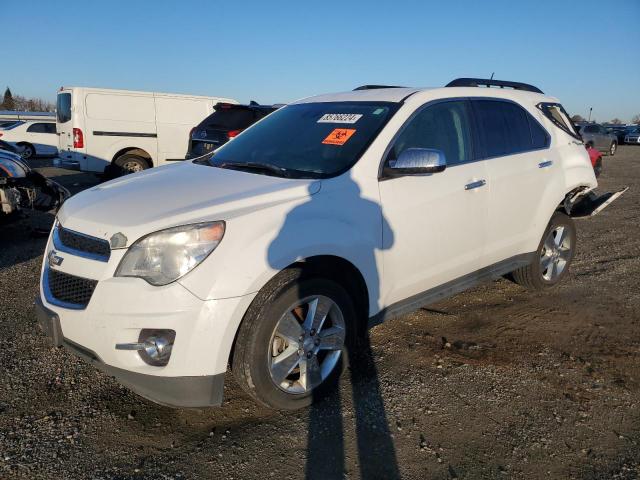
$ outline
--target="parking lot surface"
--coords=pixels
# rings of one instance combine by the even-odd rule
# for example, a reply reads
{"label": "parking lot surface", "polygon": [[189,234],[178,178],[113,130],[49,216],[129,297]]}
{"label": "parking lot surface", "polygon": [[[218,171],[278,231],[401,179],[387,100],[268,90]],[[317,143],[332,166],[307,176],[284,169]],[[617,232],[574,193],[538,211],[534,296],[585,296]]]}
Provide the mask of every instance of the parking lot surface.
{"label": "parking lot surface", "polygon": [[[625,146],[613,157],[605,157],[599,191],[612,191],[628,184],[632,189],[594,219],[578,221],[578,252],[568,277],[555,289],[531,294],[506,279],[487,284],[372,329],[369,343],[345,375],[339,392],[312,408],[297,412],[274,412],[258,406],[246,397],[228,375],[223,407],[215,409],[171,409],[146,401],[61,349],[52,348],[37,327],[32,304],[38,289],[38,276],[46,239],[41,232],[54,218],[38,213],[18,223],[0,227],[0,478],[162,478],[289,479],[378,478],[382,479],[517,478],[635,479],[640,474],[640,147]],[[34,165],[75,192],[97,183],[96,176],[58,169],[39,159]]]}

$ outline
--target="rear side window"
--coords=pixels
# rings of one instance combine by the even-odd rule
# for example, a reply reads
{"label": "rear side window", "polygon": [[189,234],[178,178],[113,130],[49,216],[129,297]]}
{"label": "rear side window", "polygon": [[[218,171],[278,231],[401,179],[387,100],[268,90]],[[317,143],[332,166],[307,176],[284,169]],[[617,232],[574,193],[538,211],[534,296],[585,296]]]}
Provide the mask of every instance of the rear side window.
{"label": "rear side window", "polygon": [[[570,120],[570,117],[564,109],[561,104],[544,102],[537,105],[537,106],[543,113],[554,125],[575,138],[581,139],[579,134]],[[584,130],[586,133],[586,127]]]}
{"label": "rear side window", "polygon": [[473,100],[474,108],[477,121],[480,126],[480,134],[484,150],[484,157],[489,158],[515,154],[548,147],[549,143],[549,135],[544,129],[526,110],[514,103],[497,100]]}
{"label": "rear side window", "polygon": [[59,123],[65,123],[71,120],[71,93],[60,93],[57,97],[57,106],[56,104],[57,119]]}
{"label": "rear side window", "polygon": [[27,132],[32,133],[55,133],[55,124],[49,123],[33,123],[27,128]]}

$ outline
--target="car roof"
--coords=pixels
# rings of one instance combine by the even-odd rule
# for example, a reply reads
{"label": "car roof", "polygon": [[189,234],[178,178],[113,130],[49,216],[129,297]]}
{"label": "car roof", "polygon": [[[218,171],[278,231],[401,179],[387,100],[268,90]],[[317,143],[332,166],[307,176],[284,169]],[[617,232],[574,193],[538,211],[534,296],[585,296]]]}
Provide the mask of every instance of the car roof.
{"label": "car roof", "polygon": [[386,102],[400,103],[417,93],[431,93],[434,98],[467,97],[488,97],[512,99],[527,102],[558,102],[556,98],[541,93],[505,88],[465,86],[454,86],[450,87],[426,87],[422,88],[412,87],[390,87],[359,89],[351,91],[318,95],[301,99],[293,104],[306,103],[338,102],[359,101]]}

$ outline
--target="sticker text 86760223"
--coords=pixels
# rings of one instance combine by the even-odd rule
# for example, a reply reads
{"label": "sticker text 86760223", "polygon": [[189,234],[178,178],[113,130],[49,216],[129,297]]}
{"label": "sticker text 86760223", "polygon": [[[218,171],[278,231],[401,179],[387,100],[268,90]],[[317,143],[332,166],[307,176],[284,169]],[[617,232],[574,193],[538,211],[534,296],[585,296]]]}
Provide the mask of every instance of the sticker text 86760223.
{"label": "sticker text 86760223", "polygon": [[322,142],[323,144],[334,145],[344,145],[349,139],[356,131],[356,129],[335,128]]}

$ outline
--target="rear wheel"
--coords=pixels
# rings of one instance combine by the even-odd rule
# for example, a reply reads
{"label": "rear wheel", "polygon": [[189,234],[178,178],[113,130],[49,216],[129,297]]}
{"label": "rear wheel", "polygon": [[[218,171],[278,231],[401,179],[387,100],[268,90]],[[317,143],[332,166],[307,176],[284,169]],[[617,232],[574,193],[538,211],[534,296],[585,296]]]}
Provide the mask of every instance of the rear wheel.
{"label": "rear wheel", "polygon": [[27,143],[24,143],[19,145],[22,149],[20,153],[20,156],[25,160],[29,160],[35,157],[36,153],[35,149],[32,145]]}
{"label": "rear wheel", "polygon": [[271,408],[290,410],[306,407],[326,391],[334,387],[346,364],[346,353],[352,342],[353,325],[356,317],[354,305],[345,290],[338,284],[328,279],[315,277],[305,278],[299,269],[284,272],[261,291],[251,305],[240,327],[234,350],[232,369],[235,377],[244,390],[258,402]]}
{"label": "rear wheel", "polygon": [[528,289],[538,290],[558,284],[566,274],[575,254],[576,238],[576,230],[573,220],[564,213],[556,212],[552,217],[540,243],[533,260],[529,265],[520,268],[512,272],[511,276],[515,282]]}
{"label": "rear wheel", "polygon": [[124,154],[116,159],[114,163],[119,169],[122,175],[139,172],[150,167],[146,159],[140,156],[131,154]]}

